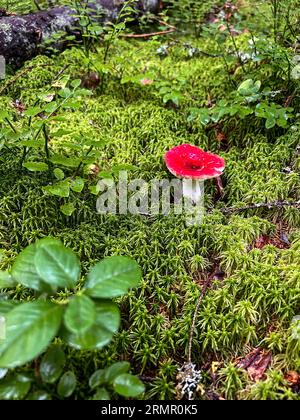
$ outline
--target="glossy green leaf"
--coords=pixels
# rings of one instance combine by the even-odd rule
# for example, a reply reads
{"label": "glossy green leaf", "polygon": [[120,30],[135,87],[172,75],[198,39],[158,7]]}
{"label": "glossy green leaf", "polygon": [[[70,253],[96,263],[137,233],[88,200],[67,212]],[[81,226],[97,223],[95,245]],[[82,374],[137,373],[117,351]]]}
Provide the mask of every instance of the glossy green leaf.
{"label": "glossy green leaf", "polygon": [[17,307],[6,314],[6,339],[0,342],[0,367],[7,368],[13,368],[24,364],[32,360],[41,354],[47,347],[57,333],[61,324],[62,316],[62,307],[59,305],[42,301],[35,301],[22,304]]}
{"label": "glossy green leaf", "polygon": [[103,401],[107,401],[111,399],[109,394],[107,390],[106,389],[102,387],[97,390],[92,399],[93,400]]}
{"label": "glossy green leaf", "polygon": [[94,372],[89,379],[89,385],[91,389],[94,389],[106,383],[105,369],[101,369]]}
{"label": "glossy green leaf", "polygon": [[35,290],[49,293],[51,292],[55,292],[57,287],[57,282],[53,282],[51,283],[48,278],[45,282],[44,279],[37,270],[37,267],[35,263],[35,260],[38,249],[50,246],[51,245],[55,245],[63,247],[62,243],[58,240],[54,238],[45,238],[38,241],[34,244],[30,245],[21,252],[17,257],[13,265],[11,270],[11,274],[14,280],[18,283],[22,284],[27,287]]}
{"label": "glossy green leaf", "polygon": [[94,302],[88,297],[84,295],[74,296],[70,302],[65,312],[64,317],[64,321],[65,325],[70,332],[77,334],[81,334],[88,330],[92,326],[96,319],[96,307]]}
{"label": "glossy green leaf", "polygon": [[51,243],[46,246],[38,247],[34,257],[34,263],[37,272],[40,277],[45,283],[62,288],[67,288],[71,289],[75,287],[80,275],[80,261],[74,252],[70,249],[66,248],[63,244],[57,243]]}
{"label": "glossy green leaf", "polygon": [[122,374],[127,373],[129,372],[130,368],[130,363],[125,361],[123,362],[117,362],[105,369],[105,378],[107,383],[113,382],[115,379],[117,377]]}
{"label": "glossy green leaf", "polygon": [[144,392],[145,388],[142,382],[136,377],[130,374],[126,373],[117,377],[114,381],[114,390],[120,395],[126,397],[135,397],[139,395]]}
{"label": "glossy green leaf", "polygon": [[118,330],[120,322],[120,315],[118,307],[113,302],[99,301],[96,306],[96,319],[91,327],[83,333],[79,333],[75,334],[70,332],[65,328],[62,332],[62,338],[71,346],[78,349],[84,349],[89,350],[101,348],[110,342],[115,332]]}
{"label": "glossy green leaf", "polygon": [[27,396],[26,400],[43,400],[41,401],[48,400],[52,400],[51,395],[49,395],[46,391],[38,390],[40,391],[35,391],[35,392]]}
{"label": "glossy green leaf", "polygon": [[127,293],[129,289],[138,286],[142,275],[141,270],[136,262],[130,258],[121,256],[113,256],[104,259],[95,265],[88,274],[87,279],[86,288],[89,295],[94,297],[109,298],[120,296]]}
{"label": "glossy green leaf", "polygon": [[46,383],[52,383],[56,382],[62,373],[65,362],[65,355],[62,349],[59,345],[52,345],[47,351],[44,355],[41,362],[40,367],[40,373],[42,380]]}
{"label": "glossy green leaf", "polygon": [[30,390],[31,384],[31,380],[25,375],[17,374],[19,375],[12,375],[4,379],[0,384],[0,400],[20,400],[24,398]]}
{"label": "glossy green leaf", "polygon": [[37,244],[32,244],[23,250],[16,258],[11,270],[11,274],[13,278],[16,282],[21,284],[29,288],[39,291],[43,291],[46,286],[37,272],[34,262],[34,258],[36,253],[37,248]]}
{"label": "glossy green leaf", "polygon": [[57,392],[60,397],[68,398],[72,395],[76,387],[76,378],[75,374],[71,371],[68,371],[61,377],[57,387]]}

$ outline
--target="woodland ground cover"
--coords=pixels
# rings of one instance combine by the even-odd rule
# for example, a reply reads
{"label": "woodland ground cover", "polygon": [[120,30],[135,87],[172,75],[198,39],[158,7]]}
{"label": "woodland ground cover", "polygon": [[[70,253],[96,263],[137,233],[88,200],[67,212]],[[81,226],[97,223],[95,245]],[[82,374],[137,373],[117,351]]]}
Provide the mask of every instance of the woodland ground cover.
{"label": "woodland ground cover", "polygon": [[[142,278],[137,287],[120,297],[110,296],[120,308],[121,326],[107,345],[99,350],[76,349],[56,337],[56,359],[62,361],[53,378],[40,380],[42,356],[9,372],[4,369],[0,387],[0,398],[70,398],[85,399],[121,395],[130,397],[114,379],[103,379],[103,370],[116,362],[130,362],[131,372],[145,383],[145,389],[132,379],[140,399],[174,399],[181,396],[179,370],[187,361],[191,350],[191,360],[201,372],[201,380],[194,397],[198,399],[299,399],[300,343],[297,317],[300,313],[300,205],[281,205],[282,201],[297,202],[300,194],[299,119],[300,67],[297,12],[300,5],[297,0],[260,2],[253,0],[226,2],[169,1],[160,19],[179,29],[171,34],[144,39],[128,38],[123,25],[111,27],[101,42],[94,42],[98,28],[86,26],[86,43],[66,49],[62,54],[40,55],[17,70],[11,68],[0,86],[1,160],[0,226],[1,270],[9,270],[20,252],[39,239],[50,236],[59,240],[79,256],[83,277],[99,261],[108,256],[127,256],[136,261],[142,270]],[[169,177],[162,157],[170,148],[188,142],[225,158],[224,197],[217,200],[213,183],[206,183],[205,200],[207,212],[202,225],[187,227],[184,218],[176,215],[162,216],[100,215],[96,213],[95,185],[100,178],[117,177],[119,169],[128,169],[132,178],[152,179]],[[8,300],[31,302],[35,294],[22,284],[2,290],[3,302]],[[35,9],[31,1],[0,2],[1,6],[18,13]],[[196,304],[202,292],[203,298],[197,315],[195,331],[190,349],[190,335]],[[63,302],[73,294],[69,287],[57,292],[52,301]],[[154,27],[143,19],[137,30],[141,33],[152,32]],[[130,366],[124,363],[119,373],[126,374]],[[74,289],[79,292],[84,283],[81,279]],[[252,203],[265,203],[261,207],[251,208]],[[167,29],[159,22],[154,30]],[[243,211],[223,210],[246,207]],[[96,370],[101,372],[89,379]]]}

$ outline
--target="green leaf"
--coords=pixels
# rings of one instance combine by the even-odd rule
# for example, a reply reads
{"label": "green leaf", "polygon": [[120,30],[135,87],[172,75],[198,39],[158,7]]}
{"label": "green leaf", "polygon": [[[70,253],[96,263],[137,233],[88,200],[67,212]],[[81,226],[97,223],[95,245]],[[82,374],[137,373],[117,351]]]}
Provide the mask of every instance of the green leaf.
{"label": "green leaf", "polygon": [[246,96],[244,97],[251,96],[254,94],[258,93],[261,87],[261,82],[259,81],[254,82],[252,79],[249,79],[245,81],[238,87],[238,93],[242,96]]}
{"label": "green leaf", "polygon": [[120,395],[126,397],[135,397],[139,395],[144,392],[145,388],[142,382],[136,377],[130,374],[126,373],[117,377],[114,381],[114,390]]}
{"label": "green leaf", "polygon": [[117,362],[112,365],[108,368],[105,369],[105,379],[107,383],[110,383],[114,381],[116,377],[117,377],[122,374],[127,373],[129,372],[130,368],[130,363],[125,361],[123,362]]}
{"label": "green leaf", "polygon": [[6,314],[12,310],[18,305],[21,303],[19,301],[11,300],[7,300],[1,299],[0,302],[0,316]]}
{"label": "green leaf", "polygon": [[88,297],[84,295],[80,295],[74,297],[70,302],[65,312],[64,318],[64,322],[68,330],[72,333],[81,334],[88,330],[92,326],[96,319],[96,307],[93,301]]}
{"label": "green leaf", "polygon": [[75,287],[80,275],[80,262],[75,253],[60,243],[51,243],[46,246],[38,247],[34,257],[34,263],[37,272],[40,277],[45,283],[59,287],[72,289]]}
{"label": "green leaf", "polygon": [[40,391],[35,391],[35,392],[27,396],[26,400],[51,400],[51,395],[49,395],[46,391],[38,390]]}
{"label": "green leaf", "polygon": [[46,193],[64,198],[68,198],[70,193],[70,186],[68,180],[64,180],[52,185],[48,185],[50,186],[43,187],[43,189]]}
{"label": "green leaf", "polygon": [[62,373],[65,362],[65,355],[62,349],[59,345],[52,345],[47,351],[44,355],[41,362],[40,367],[40,374],[43,382],[48,383],[52,383],[56,382]]}
{"label": "green leaf", "polygon": [[59,96],[61,96],[61,97],[66,99],[70,97],[72,93],[70,89],[68,88],[64,88],[59,91],[58,92]]}
{"label": "green leaf", "polygon": [[40,355],[47,347],[59,330],[62,318],[62,307],[56,304],[40,301],[23,303],[6,314],[6,339],[0,343],[0,367],[9,368],[20,366],[32,360]]}
{"label": "green leaf", "polygon": [[4,369],[0,368],[0,380],[4,378],[6,375],[8,371],[8,369]]}
{"label": "green leaf", "polygon": [[47,104],[44,109],[46,113],[51,114],[52,114],[57,110],[58,106],[56,102],[52,102],[48,104]]}
{"label": "green leaf", "polygon": [[91,185],[93,186],[89,186],[89,191],[90,189],[91,194],[95,195],[99,195],[97,194],[99,193],[97,185]]}
{"label": "green leaf", "polygon": [[270,117],[272,118],[268,118],[266,121],[266,124],[265,125],[266,129],[270,129],[274,127],[275,127],[276,123],[276,121],[275,117]]}
{"label": "green leaf", "polygon": [[59,168],[55,168],[53,172],[55,177],[57,178],[55,179],[62,180],[63,180],[65,176],[64,172]]}
{"label": "green leaf", "polygon": [[101,369],[94,372],[89,379],[89,385],[91,389],[94,389],[106,383],[105,370],[103,369]]}
{"label": "green leaf", "polygon": [[36,140],[22,140],[20,143],[22,146],[32,148],[40,148],[44,147],[44,140],[42,139],[38,139]]}
{"label": "green leaf", "polygon": [[80,177],[76,177],[75,179],[71,180],[71,189],[75,192],[81,192],[83,190],[84,186],[84,180]]}
{"label": "green leaf", "polygon": [[105,388],[99,388],[94,395],[92,399],[93,400],[103,401],[107,401],[110,400],[110,396],[108,392]]}
{"label": "green leaf", "polygon": [[39,107],[31,107],[33,108],[28,108],[24,113],[25,115],[29,117],[33,117],[41,113],[42,111],[43,110]]}
{"label": "green leaf", "polygon": [[71,85],[71,87],[75,89],[79,87],[80,86],[82,82],[81,83],[81,79],[76,79],[72,81],[70,85]]}
{"label": "green leaf", "polygon": [[136,262],[130,258],[121,256],[113,256],[104,259],[95,265],[88,274],[86,286],[87,292],[90,296],[104,298],[110,298],[120,296],[126,294],[130,288],[137,287],[142,277],[141,270]]}
{"label": "green leaf", "polygon": [[0,289],[3,288],[12,288],[16,286],[16,283],[9,272],[7,271],[0,271]]}
{"label": "green leaf", "polygon": [[48,166],[46,163],[40,162],[26,162],[21,165],[30,171],[35,172],[43,171],[47,171],[48,170]]}
{"label": "green leaf", "polygon": [[62,245],[60,241],[54,238],[45,238],[38,241],[34,244],[30,245],[21,252],[16,258],[11,270],[11,274],[13,278],[16,282],[21,284],[27,287],[38,291],[49,292],[56,292],[56,285],[50,285],[44,282],[42,278],[37,271],[34,261],[38,248],[55,244]]}
{"label": "green leaf", "polygon": [[39,275],[33,262],[37,247],[37,244],[32,244],[23,250],[16,258],[11,270],[11,274],[13,278],[16,282],[21,284],[27,287],[35,290],[40,291],[44,290],[44,285]]}
{"label": "green leaf", "polygon": [[96,318],[92,326],[88,330],[83,333],[74,334],[65,329],[62,332],[62,338],[71,346],[77,349],[84,349],[89,350],[101,348],[110,342],[115,332],[118,330],[120,322],[120,315],[118,307],[114,303],[110,302],[101,301],[96,304]]}
{"label": "green leaf", "polygon": [[50,161],[54,164],[62,165],[66,167],[73,168],[77,168],[79,165],[81,161],[79,158],[71,158],[60,155],[55,155],[51,157]]}
{"label": "green leaf", "polygon": [[25,375],[18,375],[10,376],[0,383],[0,400],[22,400],[26,396],[30,389],[31,385],[31,380]]}
{"label": "green leaf", "polygon": [[62,205],[60,208],[61,212],[65,215],[67,216],[71,216],[76,209],[73,203],[69,203]]}
{"label": "green leaf", "polygon": [[57,392],[60,397],[68,398],[72,395],[76,387],[76,378],[75,374],[71,371],[67,371],[61,378],[58,384],[57,388]]}

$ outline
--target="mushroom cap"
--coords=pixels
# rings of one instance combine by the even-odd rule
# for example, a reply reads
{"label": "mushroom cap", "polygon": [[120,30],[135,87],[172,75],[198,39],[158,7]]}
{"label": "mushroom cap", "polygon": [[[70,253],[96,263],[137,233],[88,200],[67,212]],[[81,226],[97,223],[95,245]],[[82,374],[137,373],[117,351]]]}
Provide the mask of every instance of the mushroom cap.
{"label": "mushroom cap", "polygon": [[217,177],[221,175],[225,168],[225,163],[224,159],[217,155],[203,151],[203,150],[195,146],[186,144],[174,147],[165,154],[164,159],[169,170],[174,176],[181,178],[188,178],[198,180],[204,180]]}

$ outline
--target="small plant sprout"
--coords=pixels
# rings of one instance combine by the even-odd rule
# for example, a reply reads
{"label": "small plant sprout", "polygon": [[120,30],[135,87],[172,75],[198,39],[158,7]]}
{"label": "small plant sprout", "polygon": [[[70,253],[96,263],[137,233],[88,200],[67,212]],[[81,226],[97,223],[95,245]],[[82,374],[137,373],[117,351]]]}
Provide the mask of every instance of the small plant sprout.
{"label": "small plant sprout", "polygon": [[204,180],[215,178],[219,193],[223,195],[222,188],[221,175],[225,167],[225,162],[223,158],[214,154],[205,152],[201,149],[195,146],[187,144],[174,147],[166,153],[164,159],[169,170],[175,177],[183,179],[183,197],[190,199],[195,206],[200,203],[202,196],[203,186]]}

